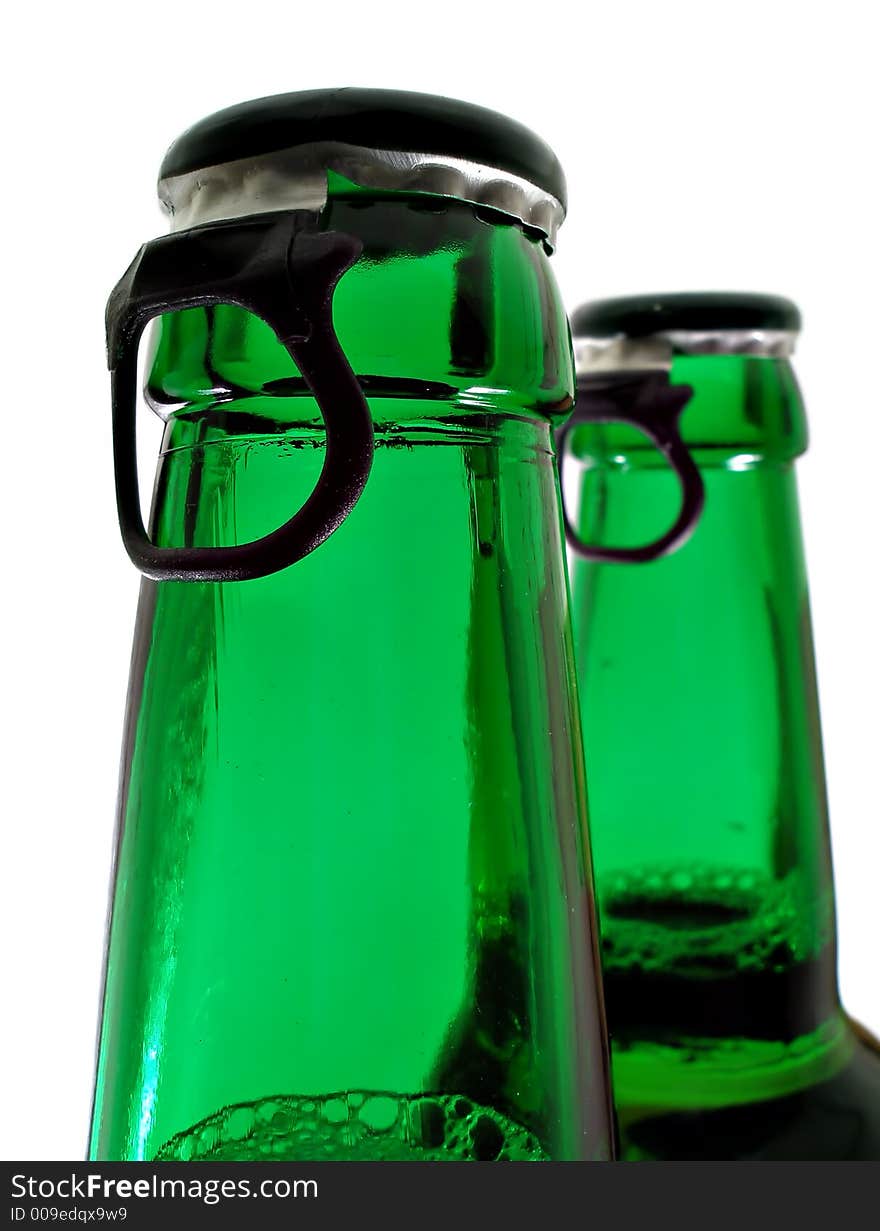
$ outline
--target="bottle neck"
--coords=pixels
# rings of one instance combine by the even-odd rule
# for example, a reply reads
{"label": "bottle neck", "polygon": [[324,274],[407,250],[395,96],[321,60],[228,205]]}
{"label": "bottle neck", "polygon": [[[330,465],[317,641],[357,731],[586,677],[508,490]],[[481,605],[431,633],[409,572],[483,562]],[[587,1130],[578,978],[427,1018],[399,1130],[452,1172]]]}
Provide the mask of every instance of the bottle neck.
{"label": "bottle neck", "polygon": [[[638,568],[577,563],[574,596],[595,869],[602,922],[611,1028],[618,1041],[737,1038],[786,1047],[826,1029],[837,1013],[832,883],[821,740],[806,578],[793,461],[807,443],[804,413],[791,369],[785,361],[740,357],[702,357],[677,360],[671,379],[695,387],[681,426],[703,472],[707,495],[704,516],[690,541],[673,556]],[[591,542],[637,542],[650,538],[676,501],[676,483],[654,451],[619,428],[584,431],[579,447],[591,460],[583,482],[582,529]]]}
{"label": "bottle neck", "polygon": [[[359,237],[363,254],[341,280],[334,295],[334,325],[339,341],[371,404],[377,428],[406,419],[473,416],[500,408],[507,413],[554,418],[570,408],[573,378],[565,316],[541,239],[493,211],[440,198],[343,192],[338,186],[322,216],[322,226]],[[228,428],[231,413],[245,411],[254,422],[320,427],[320,417],[289,353],[264,322],[232,305],[170,313],[161,319],[147,394],[162,417],[199,417],[201,439],[215,427]]]}
{"label": "bottle neck", "polygon": [[[454,1115],[471,1114],[511,1157],[579,1158],[608,1149],[589,886],[581,843],[585,806],[550,413],[572,392],[565,324],[540,250],[520,232],[453,209],[434,216],[395,204],[349,210],[342,224],[363,235],[365,255],[337,288],[336,329],[366,391],[377,429],[373,467],[363,495],[343,525],[303,561],[260,580],[217,584],[160,583],[139,621],[132,735],[121,804],[123,819],[93,1151],[100,1157],[174,1157],[225,1124],[244,1101],[264,1134],[267,1106],[295,1119],[307,1104],[309,1139],[347,1142],[350,1157],[406,1157],[395,1136],[405,1132],[415,1157],[431,1158]],[[313,488],[322,460],[322,436],[312,403],[279,345],[254,319],[230,309],[171,321],[153,364],[152,389],[190,399],[172,409],[156,490],[153,534],[163,544],[217,545],[252,539],[283,522]],[[430,251],[417,251],[411,231],[432,235]],[[455,216],[465,239],[443,231],[444,219]]]}
{"label": "bottle neck", "polygon": [[[362,243],[362,255],[338,283],[334,298],[334,326],[342,347],[365,392],[375,426],[377,451],[415,443],[478,444],[549,452],[548,426],[571,405],[573,374],[565,317],[541,240],[496,213],[454,201],[397,194],[347,193],[338,185],[322,217],[323,226],[355,235]],[[154,532],[165,545],[220,546],[266,534],[287,520],[313,489],[323,461],[324,430],[318,406],[285,347],[263,320],[231,304],[173,312],[162,317],[148,380],[148,398],[168,422],[153,511]],[[292,462],[276,485],[251,486],[231,477],[246,453],[252,470],[271,447],[291,449]],[[187,524],[182,527],[172,493],[178,470],[187,471]],[[391,468],[375,463],[367,487],[373,503],[390,500],[381,477]],[[466,515],[465,492],[449,467],[450,496]],[[387,548],[381,536],[363,545],[374,554]],[[366,529],[369,520],[356,517],[351,526]]]}

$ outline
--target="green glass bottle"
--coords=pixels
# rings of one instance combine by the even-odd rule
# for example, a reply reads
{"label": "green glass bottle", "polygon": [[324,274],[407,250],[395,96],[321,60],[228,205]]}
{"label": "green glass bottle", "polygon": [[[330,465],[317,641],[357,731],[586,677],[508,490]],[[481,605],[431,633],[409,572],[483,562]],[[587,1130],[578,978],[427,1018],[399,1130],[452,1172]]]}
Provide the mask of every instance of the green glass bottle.
{"label": "green glass bottle", "polygon": [[[347,89],[290,95],[233,108],[194,127],[168,152],[159,185],[176,231],[145,249],[110,302],[111,363],[116,365],[119,505],[129,551],[145,571],[133,655],[91,1149],[97,1159],[607,1159],[611,1113],[584,825],[582,754],[552,429],[572,407],[573,375],[567,324],[547,260],[564,206],[564,181],[552,153],[527,130],[479,108],[418,95]],[[139,531],[132,487],[130,381],[137,330],[164,309],[148,375],[148,398],[167,420],[153,500],[151,546]],[[290,515],[318,491],[307,528]],[[292,308],[283,301],[288,249],[291,292],[306,287]],[[278,296],[260,279],[281,264]],[[365,396],[372,429],[365,431],[356,400]],[[356,241],[338,261],[340,236]]]}
{"label": "green glass bottle", "polygon": [[[573,315],[579,408],[611,383],[678,390],[686,404],[680,425],[705,485],[705,512],[692,538],[676,553],[636,568],[578,560],[574,563],[574,614],[605,987],[623,1157],[665,1159],[880,1159],[880,1060],[874,1043],[842,1013],[837,994],[833,891],[814,661],[794,467],[808,440],[803,406],[789,359],[800,326],[792,303],[765,296],[717,294],[621,299],[587,305]],[[586,424],[574,429],[572,444],[585,463],[579,531],[598,543],[636,545],[669,523],[679,499],[674,475],[651,443],[627,427]]]}

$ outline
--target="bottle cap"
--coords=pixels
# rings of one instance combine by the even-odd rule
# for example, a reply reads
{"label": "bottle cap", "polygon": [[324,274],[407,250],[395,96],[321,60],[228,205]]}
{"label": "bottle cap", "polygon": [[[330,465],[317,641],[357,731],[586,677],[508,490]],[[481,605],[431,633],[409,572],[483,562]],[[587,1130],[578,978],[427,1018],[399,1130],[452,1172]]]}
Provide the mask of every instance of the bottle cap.
{"label": "bottle cap", "polygon": [[169,149],[160,168],[159,193],[177,231],[207,222],[284,209],[322,209],[327,199],[327,170],[334,171],[361,187],[451,198],[499,210],[540,233],[551,249],[566,208],[566,186],[561,166],[550,148],[527,128],[488,109],[438,96],[378,89],[343,88],[306,91],[253,100],[216,113],[191,126]]}
{"label": "bottle cap", "polygon": [[791,300],[778,296],[744,292],[690,292],[614,298],[587,303],[574,311],[571,322],[578,374],[627,369],[669,368],[675,355],[722,355],[737,354],[784,359],[793,353],[801,324],[800,311]]}

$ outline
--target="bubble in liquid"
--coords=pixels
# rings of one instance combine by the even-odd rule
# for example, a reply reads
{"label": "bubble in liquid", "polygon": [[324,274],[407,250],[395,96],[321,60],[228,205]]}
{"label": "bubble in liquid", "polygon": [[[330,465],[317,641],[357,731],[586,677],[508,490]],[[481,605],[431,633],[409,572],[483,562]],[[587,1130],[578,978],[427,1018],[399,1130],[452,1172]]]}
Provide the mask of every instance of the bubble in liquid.
{"label": "bubble in liquid", "polygon": [[157,1161],[257,1161],[268,1158],[299,1161],[333,1158],[364,1161],[492,1161],[496,1160],[539,1161],[548,1157],[536,1136],[511,1120],[460,1095],[397,1095],[384,1092],[355,1091],[321,1097],[274,1096],[252,1103],[227,1107],[167,1141],[156,1154]]}
{"label": "bubble in liquid", "polygon": [[337,1125],[345,1123],[349,1117],[348,1107],[345,1099],[340,1097],[328,1099],[323,1108],[324,1117],[330,1124]]}
{"label": "bubble in liquid", "polygon": [[[387,1096],[374,1096],[364,1102],[358,1098],[358,1103],[362,1103],[359,1113],[359,1120],[374,1132],[381,1132],[389,1130],[396,1121],[398,1114],[398,1108],[397,1101]],[[350,1099],[348,1101],[354,1106],[359,1105]]]}
{"label": "bubble in liquid", "polygon": [[607,970],[689,970],[695,963],[718,972],[736,973],[774,963],[785,966],[820,948],[831,936],[831,906],[827,902],[825,935],[804,934],[804,915],[797,905],[805,892],[796,871],[778,880],[758,871],[739,868],[678,866],[612,872],[598,891],[601,903],[603,962]]}
{"label": "bubble in liquid", "polygon": [[261,1122],[269,1123],[280,1108],[280,1104],[272,1099],[268,1099],[258,1104],[254,1105],[256,1109],[256,1115]]}
{"label": "bubble in liquid", "polygon": [[270,1121],[270,1125],[273,1131],[277,1134],[283,1134],[287,1132],[291,1126],[291,1117],[286,1109],[282,1108],[273,1114]]}
{"label": "bubble in liquid", "polygon": [[487,1116],[481,1115],[474,1124],[471,1131],[471,1139],[475,1156],[480,1161],[491,1161],[497,1158],[505,1144],[504,1135],[495,1121]]}
{"label": "bubble in liquid", "polygon": [[245,1107],[240,1107],[233,1110],[226,1121],[226,1135],[233,1140],[239,1140],[245,1137],[252,1131],[255,1121],[252,1109]]}

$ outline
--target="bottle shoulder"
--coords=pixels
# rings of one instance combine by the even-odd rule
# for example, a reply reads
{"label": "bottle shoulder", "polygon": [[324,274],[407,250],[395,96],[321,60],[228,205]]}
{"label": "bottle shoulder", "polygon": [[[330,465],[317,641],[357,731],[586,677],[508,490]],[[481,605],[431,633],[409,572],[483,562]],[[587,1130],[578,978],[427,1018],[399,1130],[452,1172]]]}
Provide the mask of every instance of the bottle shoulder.
{"label": "bottle shoulder", "polygon": [[736,1160],[811,1161],[880,1161],[880,1043],[863,1026],[846,1018],[845,1023],[852,1045],[849,1060],[831,1077],[783,1097],[712,1109],[621,1115],[622,1157],[634,1160],[652,1159],[702,1161]]}

